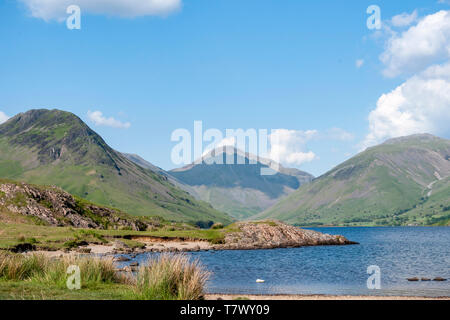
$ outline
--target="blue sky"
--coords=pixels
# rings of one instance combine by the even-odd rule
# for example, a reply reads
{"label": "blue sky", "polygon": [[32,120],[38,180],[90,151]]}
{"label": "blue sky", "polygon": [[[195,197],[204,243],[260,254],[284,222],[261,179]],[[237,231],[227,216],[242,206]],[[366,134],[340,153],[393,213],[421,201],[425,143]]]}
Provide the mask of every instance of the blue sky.
{"label": "blue sky", "polygon": [[[258,0],[169,0],[178,8],[156,13],[147,8],[121,8],[83,7],[84,1],[80,1],[82,30],[68,30],[64,21],[55,16],[30,11],[29,3],[40,4],[39,0],[2,0],[0,5],[0,112],[9,117],[32,108],[56,108],[74,112],[103,137],[114,149],[138,154],[164,169],[174,168],[170,155],[175,143],[170,140],[171,133],[178,128],[193,129],[194,120],[202,120],[204,128],[285,129],[301,138],[286,140],[286,152],[301,153],[313,152],[315,156],[310,162],[284,160],[284,164],[319,175],[368,146],[397,135],[427,131],[449,138],[450,134],[439,115],[450,114],[450,105],[444,96],[426,100],[436,101],[435,116],[418,116],[413,119],[408,115],[423,107],[412,97],[401,106],[386,105],[380,98],[404,84],[414,87],[436,81],[423,74],[429,67],[441,66],[445,74],[448,57],[443,49],[414,56],[389,43],[408,43],[407,33],[428,17],[445,36],[447,31],[447,15],[435,23],[431,18],[441,10],[450,10],[450,5],[434,0],[407,1],[355,0],[338,1]],[[368,6],[374,4],[380,6],[383,30],[369,30],[366,25]],[[115,121],[99,118],[97,123],[88,114],[99,110],[105,118],[113,117]],[[445,50],[449,44],[438,39],[427,39]],[[438,75],[446,90],[448,82],[446,76]],[[316,132],[312,137],[305,138],[302,134],[308,130]],[[394,101],[396,97],[393,93],[388,100]],[[404,115],[406,121],[396,123]]]}

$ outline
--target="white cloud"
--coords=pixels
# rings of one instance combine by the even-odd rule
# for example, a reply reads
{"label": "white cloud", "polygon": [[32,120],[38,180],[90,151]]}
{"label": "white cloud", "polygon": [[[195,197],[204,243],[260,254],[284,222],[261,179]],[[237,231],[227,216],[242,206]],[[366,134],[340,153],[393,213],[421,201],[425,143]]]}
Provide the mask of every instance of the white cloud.
{"label": "white cloud", "polygon": [[107,118],[103,116],[102,112],[98,111],[93,111],[95,112],[88,111],[88,117],[95,125],[100,126],[106,126],[116,128],[128,129],[131,125],[129,122],[122,122],[111,117]]}
{"label": "white cloud", "polygon": [[123,17],[131,17],[155,15],[165,16],[181,8],[182,0],[18,0],[26,5],[33,17],[41,18],[47,21],[55,19],[61,20],[69,16],[65,11],[69,5],[78,5],[81,9],[81,13],[103,14],[107,15]]}
{"label": "white cloud", "polygon": [[0,124],[1,124],[7,121],[10,117],[5,114],[4,112],[0,111]]}
{"label": "white cloud", "polygon": [[380,58],[386,67],[383,72],[386,77],[394,77],[403,74],[410,74],[422,70],[428,66],[435,63],[440,63],[450,57],[450,11],[439,11],[439,12],[429,15],[420,20],[416,25],[401,33],[393,33],[386,46],[385,51],[381,54]]}
{"label": "white cloud", "polygon": [[[307,150],[307,143],[312,140],[316,140],[351,141],[355,139],[354,135],[341,128],[331,128],[320,133],[318,130],[308,130],[306,131],[298,130],[278,129],[272,130],[269,136],[269,150],[267,155],[260,154],[259,156],[265,158],[269,158],[274,161],[289,166],[299,166],[305,163],[313,161],[319,158],[314,152]],[[212,147],[211,145],[203,152],[202,156],[205,156],[214,149],[226,146],[237,148],[237,142],[235,137],[226,137]]]}
{"label": "white cloud", "polygon": [[442,65],[435,65],[412,77],[389,93],[382,95],[378,100],[376,109],[371,112],[369,116],[369,133],[363,143],[363,147],[367,147],[384,141],[389,138],[402,136],[419,133],[429,133],[439,135],[444,135],[450,133],[450,129],[448,125],[450,122],[450,63]]}
{"label": "white cloud", "polygon": [[407,13],[403,13],[399,15],[394,16],[391,20],[391,24],[395,27],[405,27],[409,26],[415,22],[416,22],[418,18],[418,14],[417,10],[414,10],[411,14]]}
{"label": "white cloud", "polygon": [[355,138],[353,134],[343,129],[339,128],[330,128],[332,129],[328,129],[325,135],[325,138],[333,140],[346,141],[351,141]]}
{"label": "white cloud", "polygon": [[362,67],[364,65],[364,61],[363,59],[360,59],[356,60],[355,64],[358,69]]}
{"label": "white cloud", "polygon": [[269,157],[273,160],[288,165],[296,165],[298,166],[304,163],[310,162],[318,158],[315,153],[311,151],[305,151],[307,141],[309,141],[319,133],[315,130],[304,131],[281,129],[276,129],[269,135],[271,147],[269,153]]}
{"label": "white cloud", "polygon": [[236,144],[237,142],[235,137],[227,137],[216,143],[215,143],[212,145],[207,146],[202,154],[202,158],[203,157],[209,154],[212,150],[221,148],[227,146],[227,147],[230,146],[234,148],[236,148]]}

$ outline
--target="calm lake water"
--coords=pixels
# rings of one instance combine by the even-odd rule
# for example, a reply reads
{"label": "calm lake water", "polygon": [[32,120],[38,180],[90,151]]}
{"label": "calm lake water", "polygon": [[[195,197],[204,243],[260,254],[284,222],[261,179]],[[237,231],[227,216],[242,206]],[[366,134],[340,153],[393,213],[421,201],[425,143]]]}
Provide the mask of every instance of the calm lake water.
{"label": "calm lake water", "polygon": [[[325,233],[342,235],[353,241],[359,242],[361,245],[314,247],[251,251],[226,251],[189,253],[193,257],[199,259],[213,274],[208,286],[208,293],[259,294],[289,294],[390,295],[445,296],[450,296],[450,281],[442,282],[409,282],[405,279],[412,277],[424,277],[429,278],[442,277],[450,280],[450,227],[424,228],[420,227],[390,227],[386,228],[321,228],[316,230]],[[375,264],[381,268],[381,290],[368,290],[366,283],[368,278],[367,267]],[[144,262],[151,253],[139,255],[135,260]],[[256,283],[256,279],[264,279],[266,283]]]}

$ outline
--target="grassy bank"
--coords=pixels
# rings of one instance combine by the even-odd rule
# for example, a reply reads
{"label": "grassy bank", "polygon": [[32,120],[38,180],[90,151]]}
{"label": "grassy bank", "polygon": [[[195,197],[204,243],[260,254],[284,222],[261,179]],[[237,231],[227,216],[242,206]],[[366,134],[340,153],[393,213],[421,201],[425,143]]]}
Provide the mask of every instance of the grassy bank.
{"label": "grassy bank", "polygon": [[[111,259],[104,259],[92,257],[69,256],[59,259],[52,259],[39,254],[28,255],[14,254],[6,252],[0,252],[0,299],[116,299],[149,300],[197,300],[203,298],[205,284],[210,274],[196,261],[190,261],[185,255],[161,255],[157,258],[150,259],[145,265],[141,266],[136,275],[116,271],[114,263]],[[80,282],[81,286],[79,290],[68,290],[67,282],[71,274],[69,266],[78,266],[80,273]]]}
{"label": "grassy bank", "polygon": [[107,244],[119,240],[123,242],[131,248],[138,248],[144,245],[139,242],[130,240],[132,236],[142,236],[168,238],[181,238],[195,240],[204,240],[213,243],[221,243],[228,232],[234,232],[238,230],[234,224],[221,229],[201,229],[186,225],[176,224],[170,225],[165,225],[150,231],[109,230],[80,229],[68,227],[55,227],[36,225],[30,223],[10,222],[0,222],[0,250],[11,250],[19,245],[28,244],[33,245],[36,249],[45,250],[51,250],[72,249],[84,243],[97,244]]}

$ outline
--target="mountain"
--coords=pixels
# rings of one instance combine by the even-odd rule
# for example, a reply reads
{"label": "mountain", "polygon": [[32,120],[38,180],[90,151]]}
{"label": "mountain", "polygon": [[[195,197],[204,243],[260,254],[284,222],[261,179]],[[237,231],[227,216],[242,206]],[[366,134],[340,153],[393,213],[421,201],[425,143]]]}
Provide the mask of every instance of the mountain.
{"label": "mountain", "polygon": [[418,225],[447,224],[450,220],[450,140],[443,139],[427,134],[421,134],[389,140],[383,144],[370,148],[338,166],[292,194],[264,212],[252,218],[274,218],[298,225]]}
{"label": "mountain", "polygon": [[196,198],[200,199],[193,188],[181,182],[173,176],[163,169],[154,165],[141,157],[139,155],[133,154],[122,153],[126,158],[138,165],[142,167],[153,171],[161,175],[166,177],[169,182],[173,184],[177,187],[189,193]]}
{"label": "mountain", "polygon": [[[261,168],[273,167],[273,163],[269,160],[256,157],[233,148],[230,150],[222,148],[211,151],[203,157],[201,163],[194,163],[179,169],[172,170],[168,173],[181,183],[188,187],[181,187],[188,191],[199,199],[211,203],[214,208],[225,212],[238,219],[244,219],[266,209],[304,184],[309,182],[314,178],[310,174],[294,169],[288,169],[280,166],[275,175],[261,175]],[[234,164],[226,164],[227,154],[234,159]]]}
{"label": "mountain", "polygon": [[189,194],[173,185],[167,177],[155,171],[141,167],[107,145],[103,139],[74,114],[65,111],[40,109],[18,114],[0,126],[0,177],[42,185],[55,185],[70,193],[102,205],[114,207],[133,215],[144,216],[160,216],[170,220],[191,222],[204,221],[231,222],[231,218],[225,214],[214,209],[208,204],[198,201]]}

